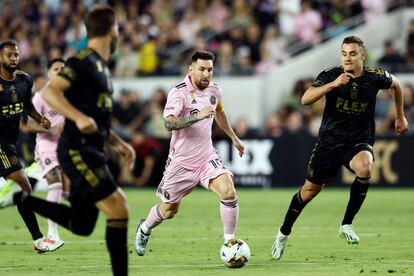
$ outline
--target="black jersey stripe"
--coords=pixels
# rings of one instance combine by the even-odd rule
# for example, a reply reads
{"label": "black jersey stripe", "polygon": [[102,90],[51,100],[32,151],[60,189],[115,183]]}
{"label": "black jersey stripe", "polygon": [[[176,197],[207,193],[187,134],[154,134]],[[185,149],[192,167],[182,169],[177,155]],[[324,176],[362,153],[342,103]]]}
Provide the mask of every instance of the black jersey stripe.
{"label": "black jersey stripe", "polygon": [[181,83],[175,86],[175,88],[180,89],[178,88],[182,88],[186,86],[186,83],[184,82]]}

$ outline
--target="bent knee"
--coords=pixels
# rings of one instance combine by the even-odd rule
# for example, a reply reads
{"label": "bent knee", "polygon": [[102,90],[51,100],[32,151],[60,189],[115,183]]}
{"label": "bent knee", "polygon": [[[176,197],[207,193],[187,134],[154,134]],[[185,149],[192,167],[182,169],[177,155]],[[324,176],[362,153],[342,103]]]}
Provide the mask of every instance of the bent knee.
{"label": "bent knee", "polygon": [[82,236],[87,236],[91,235],[94,229],[95,225],[96,224],[91,225],[93,224],[87,225],[88,224],[84,224],[82,225],[75,225],[71,227],[71,231],[75,234]]}
{"label": "bent knee", "polygon": [[355,169],[355,174],[359,177],[367,178],[371,177],[372,170],[372,166],[369,164],[364,164],[360,166],[357,166]]}

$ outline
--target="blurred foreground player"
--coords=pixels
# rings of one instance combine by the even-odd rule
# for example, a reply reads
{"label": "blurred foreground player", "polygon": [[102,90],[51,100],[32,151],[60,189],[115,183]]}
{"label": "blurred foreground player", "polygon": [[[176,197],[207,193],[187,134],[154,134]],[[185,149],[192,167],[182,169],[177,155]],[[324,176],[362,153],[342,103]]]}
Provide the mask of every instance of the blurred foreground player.
{"label": "blurred foreground player", "polygon": [[36,212],[51,219],[76,234],[86,236],[91,234],[95,227],[99,211],[104,212],[107,218],[106,229],[106,243],[111,259],[113,275],[128,275],[127,235],[128,215],[127,203],[122,190],[118,188],[108,168],[103,145],[108,142],[118,150],[132,167],[135,160],[135,154],[131,147],[123,141],[110,130],[110,119],[112,108],[112,86],[107,61],[115,49],[118,36],[118,27],[116,22],[114,10],[110,7],[105,5],[94,5],[87,14],[85,22],[88,36],[88,48],[68,60],[63,70],[46,87],[42,95],[49,105],[66,118],[65,125],[58,144],[58,158],[64,173],[70,178],[70,207],[33,197],[26,193],[17,193],[14,197],[14,202],[28,205]]}

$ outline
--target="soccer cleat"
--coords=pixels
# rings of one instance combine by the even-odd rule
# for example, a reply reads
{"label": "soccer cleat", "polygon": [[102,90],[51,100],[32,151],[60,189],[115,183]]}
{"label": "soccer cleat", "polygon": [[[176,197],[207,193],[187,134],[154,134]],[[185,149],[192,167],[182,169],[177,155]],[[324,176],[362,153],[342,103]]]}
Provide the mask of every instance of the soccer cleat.
{"label": "soccer cleat", "polygon": [[58,249],[64,245],[64,241],[60,239],[61,238],[57,235],[48,235],[45,240],[45,242],[48,248],[49,248],[49,252],[50,252],[54,251]]}
{"label": "soccer cleat", "polygon": [[281,233],[280,229],[279,229],[272,247],[272,253],[271,251],[272,257],[272,258],[278,260],[282,257],[289,235],[285,235]]}
{"label": "soccer cleat", "polygon": [[145,219],[141,219],[138,224],[137,226],[135,242],[135,249],[138,255],[140,256],[144,256],[146,252],[146,246],[148,242],[150,234],[144,234],[141,228],[142,225],[145,221]]}
{"label": "soccer cleat", "polygon": [[354,232],[352,224],[345,224],[341,226],[340,225],[339,233],[340,237],[345,238],[348,243],[348,244],[352,245],[354,244],[358,244],[360,240],[359,236]]}
{"label": "soccer cleat", "polygon": [[33,242],[34,249],[39,253],[53,252],[54,251],[58,249],[64,245],[64,241],[57,237],[56,239],[51,239],[48,237],[45,237],[38,239]]}
{"label": "soccer cleat", "polygon": [[11,180],[7,180],[7,182],[5,186],[0,190],[0,208],[3,208],[14,204],[13,199],[14,194],[20,191],[22,191],[21,190],[20,186],[13,181]]}
{"label": "soccer cleat", "polygon": [[25,167],[24,170],[25,173],[28,177],[33,178],[39,180],[40,180],[43,178],[41,169],[39,165],[35,162],[32,162],[30,165],[30,166]]}

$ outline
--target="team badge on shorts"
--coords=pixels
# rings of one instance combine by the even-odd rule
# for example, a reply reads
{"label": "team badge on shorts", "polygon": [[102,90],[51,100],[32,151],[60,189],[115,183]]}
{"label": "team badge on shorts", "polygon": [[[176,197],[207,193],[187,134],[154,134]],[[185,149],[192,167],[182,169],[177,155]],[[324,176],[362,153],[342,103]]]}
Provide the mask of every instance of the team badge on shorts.
{"label": "team badge on shorts", "polygon": [[211,97],[210,95],[210,103],[213,105],[217,104],[216,103],[216,96],[212,95]]}

